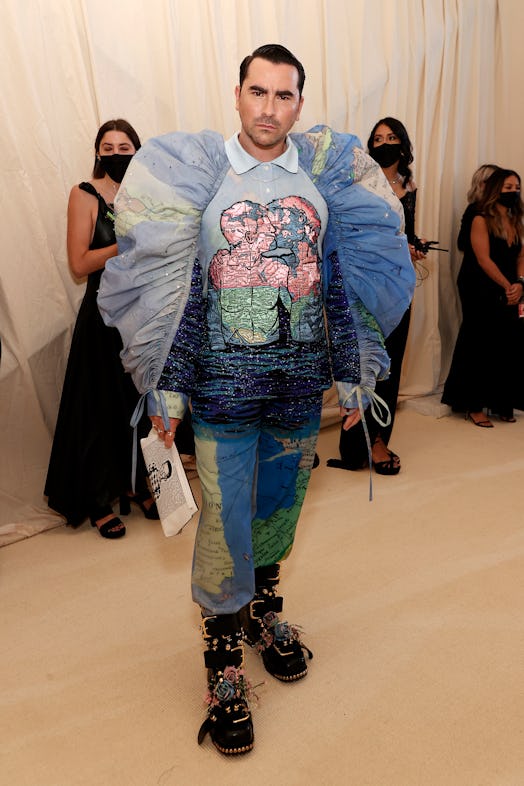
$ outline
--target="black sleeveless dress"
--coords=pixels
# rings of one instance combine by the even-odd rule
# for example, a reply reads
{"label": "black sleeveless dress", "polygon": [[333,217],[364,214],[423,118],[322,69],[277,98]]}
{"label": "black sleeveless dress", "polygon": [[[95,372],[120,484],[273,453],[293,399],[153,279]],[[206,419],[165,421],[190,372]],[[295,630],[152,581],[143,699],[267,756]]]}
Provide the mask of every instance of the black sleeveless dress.
{"label": "black sleeveless dress", "polygon": [[[72,339],[44,493],[48,496],[48,505],[66,518],[68,524],[75,526],[104,506],[111,505],[131,488],[132,432],[129,422],[139,396],[129,375],[125,373],[119,355],[122,345],[118,331],[105,325],[98,309],[96,301],[102,270],[89,274],[85,294],[79,310]],[[99,200],[98,213],[94,236],[89,249],[98,249],[115,243],[114,222],[111,208],[90,183],[81,183],[79,187]],[[146,491],[145,469],[140,450],[138,450],[137,492]],[[139,437],[149,430],[149,423],[144,419],[140,429]]]}
{"label": "black sleeveless dress", "polygon": [[[457,338],[450,370],[444,387],[442,402],[451,406],[454,411],[475,412],[488,408],[494,413],[505,416],[511,416],[514,407],[523,407],[521,363],[524,347],[524,320],[518,318],[518,306],[508,306],[504,292],[481,268],[472,249],[470,240],[467,236],[463,241],[464,257],[457,281],[463,315],[463,319]],[[510,246],[505,239],[489,234],[490,257],[511,283],[517,281],[517,261],[521,248],[520,241]],[[476,213],[471,210],[471,221]]]}

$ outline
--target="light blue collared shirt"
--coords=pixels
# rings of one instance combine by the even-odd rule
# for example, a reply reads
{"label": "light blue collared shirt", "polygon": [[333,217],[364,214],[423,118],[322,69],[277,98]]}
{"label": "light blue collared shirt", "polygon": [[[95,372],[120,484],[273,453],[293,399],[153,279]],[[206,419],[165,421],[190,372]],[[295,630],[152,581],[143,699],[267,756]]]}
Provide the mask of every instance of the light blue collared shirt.
{"label": "light blue collared shirt", "polygon": [[225,142],[226,154],[235,173],[240,175],[245,173],[260,165],[268,164],[281,167],[293,174],[297,173],[299,168],[297,148],[289,137],[286,140],[287,146],[285,151],[281,155],[269,162],[261,162],[246,151],[239,142],[238,133],[237,133]]}

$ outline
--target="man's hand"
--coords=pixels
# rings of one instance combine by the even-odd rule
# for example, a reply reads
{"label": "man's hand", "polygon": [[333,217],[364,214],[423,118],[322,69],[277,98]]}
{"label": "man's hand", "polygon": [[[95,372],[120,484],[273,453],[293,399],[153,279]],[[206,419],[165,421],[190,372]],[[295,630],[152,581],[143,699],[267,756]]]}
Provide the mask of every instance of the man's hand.
{"label": "man's hand", "polygon": [[175,418],[169,418],[169,429],[165,430],[162,417],[160,416],[149,416],[153,427],[157,432],[158,436],[164,443],[166,448],[171,448],[172,447],[177,427],[182,420]]}
{"label": "man's hand", "polygon": [[358,408],[348,408],[340,407],[340,413],[342,418],[345,418],[342,428],[347,431],[362,419]]}

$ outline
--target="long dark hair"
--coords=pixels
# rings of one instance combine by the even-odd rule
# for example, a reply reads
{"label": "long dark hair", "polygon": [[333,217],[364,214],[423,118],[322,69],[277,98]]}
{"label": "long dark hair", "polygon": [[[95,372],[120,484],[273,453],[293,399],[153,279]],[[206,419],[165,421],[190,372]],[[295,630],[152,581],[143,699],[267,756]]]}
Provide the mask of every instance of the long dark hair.
{"label": "long dark hair", "polygon": [[405,189],[412,177],[412,172],[409,166],[413,162],[412,145],[407,130],[401,121],[392,117],[386,117],[377,121],[370,134],[367,144],[368,151],[370,151],[375,147],[374,142],[374,138],[377,128],[383,124],[389,127],[394,134],[398,137],[401,147],[401,153],[398,165],[398,171],[403,177],[402,185]]}
{"label": "long dark hair", "polygon": [[[95,156],[98,156],[100,144],[103,137],[108,131],[118,131],[126,134],[134,146],[136,151],[141,147],[141,143],[137,133],[130,123],[120,118],[107,121],[100,127],[96,136],[94,145],[95,151]],[[95,162],[92,175],[94,179],[99,179],[104,177],[105,171],[97,157],[95,157]]]}
{"label": "long dark hair", "polygon": [[[498,237],[502,237],[511,242],[511,238],[506,238],[500,214],[496,206],[505,181],[509,176],[515,176],[521,185],[521,179],[519,174],[513,170],[497,168],[489,177],[485,182],[483,195],[478,204],[479,210],[485,218],[486,224],[489,232]],[[520,197],[515,206],[508,210],[508,215],[509,221],[517,236],[522,240],[524,235],[524,228],[522,223],[522,219],[524,212],[524,207]]]}

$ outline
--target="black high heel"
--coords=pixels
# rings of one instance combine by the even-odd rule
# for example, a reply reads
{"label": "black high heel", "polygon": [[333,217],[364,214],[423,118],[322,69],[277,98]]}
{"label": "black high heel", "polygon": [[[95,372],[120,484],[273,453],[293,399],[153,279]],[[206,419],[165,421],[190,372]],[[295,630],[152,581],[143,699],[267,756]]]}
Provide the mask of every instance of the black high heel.
{"label": "black high heel", "polygon": [[[139,506],[145,518],[149,520],[159,520],[159,515],[157,507],[152,494],[148,491],[144,491],[133,496],[126,495],[120,499],[120,513],[123,515],[129,515],[131,508],[131,502]],[[152,504],[148,507],[144,504],[148,501],[153,499]]]}
{"label": "black high heel", "polygon": [[488,408],[488,416],[499,416],[500,421],[508,423],[516,423],[516,418],[514,417],[514,413],[513,409],[503,410],[497,412]]}
{"label": "black high heel", "polygon": [[377,462],[373,461],[373,467],[376,473],[382,475],[397,475],[401,470],[400,461],[398,455],[387,449],[389,455],[389,459]]}
{"label": "black high heel", "polygon": [[101,536],[107,539],[117,539],[123,537],[126,533],[126,529],[120,519],[116,516],[98,527],[97,521],[113,513],[111,506],[108,505],[94,511],[90,517],[91,526],[97,528]]}
{"label": "black high heel", "polygon": [[487,417],[483,417],[483,413],[481,413],[481,418],[477,420],[474,419],[471,412],[467,411],[464,419],[469,420],[476,426],[482,428],[494,428],[493,423],[489,419],[489,414]]}

